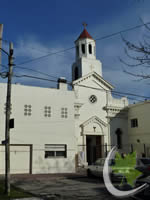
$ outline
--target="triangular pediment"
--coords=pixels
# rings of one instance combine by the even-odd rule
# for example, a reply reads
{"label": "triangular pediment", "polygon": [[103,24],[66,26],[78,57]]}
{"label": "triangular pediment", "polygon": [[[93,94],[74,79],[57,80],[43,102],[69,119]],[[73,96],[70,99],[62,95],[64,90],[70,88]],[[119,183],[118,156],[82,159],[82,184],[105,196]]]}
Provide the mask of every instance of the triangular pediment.
{"label": "triangular pediment", "polygon": [[99,123],[97,124],[101,125],[105,127],[107,127],[107,124],[102,120],[98,117],[96,116],[94,116],[90,118],[81,124],[80,127],[84,127],[90,124],[91,123]]}
{"label": "triangular pediment", "polygon": [[100,82],[99,83],[104,85],[106,87],[111,90],[114,88],[111,84],[104,80],[100,75],[93,71],[84,76],[74,81],[73,82],[74,87],[75,85],[79,85],[83,83],[83,82],[91,77],[94,77],[96,82]]}

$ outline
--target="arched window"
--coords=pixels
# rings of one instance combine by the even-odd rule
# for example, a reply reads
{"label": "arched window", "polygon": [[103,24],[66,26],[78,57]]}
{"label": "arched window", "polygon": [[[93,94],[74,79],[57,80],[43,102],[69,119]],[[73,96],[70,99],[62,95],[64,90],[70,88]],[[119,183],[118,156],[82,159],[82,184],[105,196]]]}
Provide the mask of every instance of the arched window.
{"label": "arched window", "polygon": [[81,47],[82,49],[82,53],[85,54],[85,44],[82,44]]}
{"label": "arched window", "polygon": [[92,54],[92,46],[93,45],[89,44],[89,54]]}
{"label": "arched window", "polygon": [[75,80],[77,80],[79,76],[78,71],[78,67],[75,67],[75,72],[74,70],[75,76]]}
{"label": "arched window", "polygon": [[117,137],[117,145],[118,149],[121,149],[122,147],[122,132],[120,128],[118,128],[115,133],[116,133]]}

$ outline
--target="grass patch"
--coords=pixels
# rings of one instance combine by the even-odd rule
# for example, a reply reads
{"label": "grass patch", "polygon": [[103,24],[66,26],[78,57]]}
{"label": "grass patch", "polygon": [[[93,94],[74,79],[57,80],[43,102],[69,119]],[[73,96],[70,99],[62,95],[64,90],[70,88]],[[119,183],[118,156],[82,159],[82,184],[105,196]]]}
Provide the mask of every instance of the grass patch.
{"label": "grass patch", "polygon": [[23,189],[15,188],[12,184],[11,186],[11,190],[9,198],[5,193],[4,195],[5,188],[5,184],[4,180],[0,180],[0,199],[3,200],[11,200],[17,198],[18,198],[32,197],[31,195],[22,190]]}

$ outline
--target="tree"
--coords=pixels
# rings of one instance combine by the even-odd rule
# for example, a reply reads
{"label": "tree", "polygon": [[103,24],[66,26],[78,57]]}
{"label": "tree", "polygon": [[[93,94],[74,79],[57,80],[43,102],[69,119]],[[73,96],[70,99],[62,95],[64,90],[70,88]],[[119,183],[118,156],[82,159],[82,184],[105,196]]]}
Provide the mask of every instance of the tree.
{"label": "tree", "polygon": [[[150,26],[149,26],[146,24],[144,24],[145,27],[147,32],[146,33],[143,37],[142,41],[140,41],[136,44],[127,40],[122,36],[122,39],[125,44],[125,48],[124,49],[125,53],[129,59],[130,60],[126,62],[125,60],[121,59],[120,60],[122,63],[134,70],[132,73],[132,70],[124,70],[124,72],[137,78],[138,78],[138,80],[150,79],[150,72],[148,72],[148,69],[150,69],[150,35],[146,34],[149,32],[150,32]],[[138,72],[134,69],[137,69],[137,67],[140,67],[141,72]]]}

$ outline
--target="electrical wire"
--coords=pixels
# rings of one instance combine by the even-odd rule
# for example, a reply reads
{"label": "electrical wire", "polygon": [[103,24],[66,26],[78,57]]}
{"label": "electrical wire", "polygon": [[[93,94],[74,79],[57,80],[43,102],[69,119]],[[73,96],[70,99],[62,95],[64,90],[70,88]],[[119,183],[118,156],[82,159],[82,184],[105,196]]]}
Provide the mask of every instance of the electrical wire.
{"label": "electrical wire", "polygon": [[[18,65],[14,65],[14,68],[19,68],[20,69],[27,70],[41,74],[46,76],[58,79],[58,77],[50,75],[46,73],[44,73],[40,71],[29,68],[23,67],[21,65],[21,67]],[[8,69],[8,66],[6,65],[0,64],[0,66],[4,67],[4,68]]]}
{"label": "electrical wire", "polygon": [[29,68],[27,68],[17,65],[15,65],[14,68],[22,69],[32,71],[46,76],[58,79],[58,77],[51,75],[48,74],[40,71]]}
{"label": "electrical wire", "polygon": [[[141,100],[141,99],[134,98],[127,96],[128,99],[131,100],[140,102]],[[124,97],[124,95],[116,94],[112,94],[119,97]],[[142,100],[142,101],[143,101],[144,100]]]}
{"label": "electrical wire", "polygon": [[[122,33],[124,33],[135,29],[140,28],[146,25],[150,24],[150,22],[149,22],[139,25],[126,29],[120,31],[104,36],[94,39],[97,40],[101,40],[109,38],[114,36],[119,35]],[[18,64],[21,65],[36,61],[50,56],[55,55],[59,53],[61,53],[71,50],[75,48],[75,46],[72,46],[72,47],[59,51],[52,53],[50,53],[46,55],[33,59],[28,60],[21,63]]]}
{"label": "electrical wire", "polygon": [[[46,54],[52,53],[52,52],[40,50],[40,49],[33,47],[29,47],[21,44],[21,46],[23,46],[25,48],[34,50],[44,53],[48,53]],[[10,41],[2,39],[0,39],[1,40],[6,43],[10,43]],[[19,46],[20,44],[20,43],[15,41],[14,43],[13,41],[14,46],[15,44]],[[58,56],[64,56],[64,53],[63,55],[61,54],[62,55],[58,54]]]}
{"label": "electrical wire", "polygon": [[63,50],[52,53],[50,53],[46,55],[33,59],[31,59],[27,61],[20,63],[19,64],[19,65],[23,65],[28,63],[42,59],[50,56],[55,55],[59,53],[63,53],[70,50],[75,48],[75,46],[68,48]]}
{"label": "electrical wire", "polygon": [[[54,78],[58,80],[60,77],[58,77],[45,73],[44,73],[40,71],[29,68],[23,67],[21,65],[21,67],[18,65],[14,65],[14,69],[15,68],[26,70],[32,71],[46,76]],[[6,68],[7,70],[8,68],[8,66],[0,64],[0,66],[2,66]],[[38,76],[37,78],[39,78]],[[46,78],[45,80],[47,80]],[[2,71],[2,73],[3,73],[3,72]],[[26,74],[26,76],[27,76],[27,75]],[[19,76],[18,77],[19,79]],[[56,80],[56,82],[57,82],[57,81]]]}
{"label": "electrical wire", "polygon": [[[123,92],[117,91],[110,91],[103,89],[93,87],[84,85],[80,85],[80,84],[76,86],[87,88],[90,89],[92,89],[111,93],[115,95],[121,95],[132,96],[140,98],[149,99],[150,99],[150,97],[136,94],[132,93]],[[38,79],[46,81],[54,82],[57,83],[57,81],[55,80],[47,79],[40,77],[35,76],[23,75],[14,75],[15,77],[20,78],[25,77],[29,78]],[[67,82],[67,84],[73,86],[72,82]],[[134,100],[136,99],[131,99]]]}
{"label": "electrical wire", "polygon": [[103,91],[110,92],[116,94],[120,94],[132,96],[139,97],[147,99],[150,99],[150,97],[140,95],[136,94],[123,92],[117,91],[110,91],[103,89],[93,87],[89,86],[81,85],[76,85],[78,86],[87,88],[92,89]]}
{"label": "electrical wire", "polygon": [[53,82],[57,82],[56,83],[58,82],[56,80],[52,80],[39,77],[32,76],[26,75],[14,75],[14,77],[20,78],[24,77],[29,78],[41,80]]}

